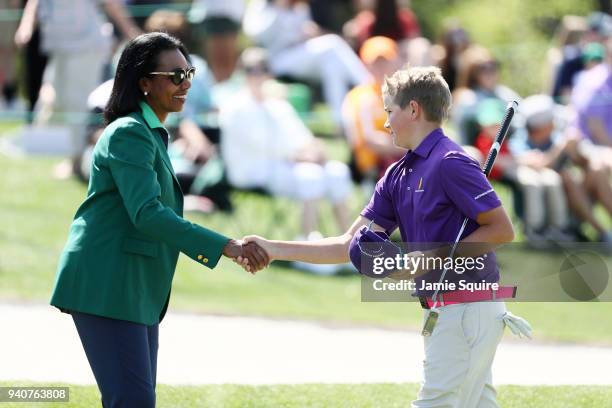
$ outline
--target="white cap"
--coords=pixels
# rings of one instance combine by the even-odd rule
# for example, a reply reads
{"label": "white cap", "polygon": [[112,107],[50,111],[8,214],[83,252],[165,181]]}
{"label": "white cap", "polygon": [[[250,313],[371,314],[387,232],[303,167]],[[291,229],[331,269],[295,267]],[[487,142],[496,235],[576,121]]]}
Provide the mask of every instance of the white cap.
{"label": "white cap", "polygon": [[528,97],[523,100],[520,106],[520,112],[524,118],[527,126],[534,127],[538,127],[552,122],[554,119],[555,104],[553,100],[550,96],[542,94],[534,95]]}

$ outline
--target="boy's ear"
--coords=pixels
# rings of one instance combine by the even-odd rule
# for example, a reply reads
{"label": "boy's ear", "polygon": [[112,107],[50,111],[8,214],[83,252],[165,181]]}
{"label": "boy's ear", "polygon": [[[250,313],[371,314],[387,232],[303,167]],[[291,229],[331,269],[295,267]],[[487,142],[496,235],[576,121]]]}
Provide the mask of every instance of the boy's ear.
{"label": "boy's ear", "polygon": [[420,114],[420,107],[418,103],[416,101],[412,100],[409,103],[408,108],[409,112],[412,116],[414,118]]}

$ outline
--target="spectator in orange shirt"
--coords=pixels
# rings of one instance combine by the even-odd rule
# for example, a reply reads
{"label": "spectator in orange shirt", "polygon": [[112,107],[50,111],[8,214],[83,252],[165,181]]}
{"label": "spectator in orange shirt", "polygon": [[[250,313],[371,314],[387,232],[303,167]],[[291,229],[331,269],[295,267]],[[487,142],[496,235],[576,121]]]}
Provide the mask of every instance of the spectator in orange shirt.
{"label": "spectator in orange shirt", "polygon": [[360,57],[370,72],[373,78],[372,82],[353,88],[345,98],[342,109],[342,114],[344,129],[351,147],[354,177],[357,181],[374,182],[383,175],[388,165],[399,159],[405,152],[393,144],[390,134],[384,127],[386,117],[381,90],[382,83],[385,75],[389,75],[399,68],[400,64],[398,46],[394,41],[386,37],[378,36],[367,40],[360,49]]}

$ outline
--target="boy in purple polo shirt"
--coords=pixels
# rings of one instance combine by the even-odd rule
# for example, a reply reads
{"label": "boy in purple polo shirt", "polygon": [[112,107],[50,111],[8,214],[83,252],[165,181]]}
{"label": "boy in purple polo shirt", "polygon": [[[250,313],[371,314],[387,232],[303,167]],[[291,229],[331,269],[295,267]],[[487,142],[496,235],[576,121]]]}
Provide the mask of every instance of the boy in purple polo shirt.
{"label": "boy in purple polo shirt", "polygon": [[[404,157],[389,167],[382,179],[378,183],[370,202],[344,235],[309,242],[269,241],[257,236],[246,237],[245,241],[256,241],[266,250],[270,258],[327,264],[347,262],[350,242],[362,226],[370,224],[372,229],[389,233],[399,227],[403,241],[414,243],[453,242],[466,216],[470,218],[461,239],[462,243],[486,243],[493,246],[512,241],[514,237],[512,224],[500,201],[475,160],[466,155],[462,148],[446,137],[439,126],[447,116],[451,103],[451,92],[437,67],[419,67],[398,71],[385,80],[383,87],[384,106],[388,116],[385,126],[391,133],[395,144],[408,150]],[[442,306],[437,309],[439,317],[432,335],[425,338],[424,382],[412,407],[457,407],[496,406],[496,394],[492,385],[491,367],[497,346],[503,335],[505,307],[504,302],[469,302]],[[481,275],[466,273],[462,278],[477,282],[497,282],[500,278],[492,255]],[[433,272],[418,278],[437,283],[440,273]],[[405,271],[395,273],[395,278],[412,277]],[[453,280],[454,271],[450,271],[446,276]],[[425,319],[431,311],[425,309]]]}

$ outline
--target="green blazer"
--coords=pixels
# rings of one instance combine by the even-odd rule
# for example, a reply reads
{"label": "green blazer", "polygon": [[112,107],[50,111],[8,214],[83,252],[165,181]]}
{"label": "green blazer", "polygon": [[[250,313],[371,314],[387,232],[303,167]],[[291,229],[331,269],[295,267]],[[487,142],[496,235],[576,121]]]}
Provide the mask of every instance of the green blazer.
{"label": "green blazer", "polygon": [[210,269],[215,267],[229,238],[183,219],[183,195],[175,175],[165,146],[158,132],[166,132],[150,107],[141,101],[141,111],[117,119],[107,126],[94,149],[91,175],[86,199],[78,209],[71,225],[66,245],[60,258],[51,304],[60,308],[150,325],[161,321],[170,295],[171,285],[178,257],[180,251]]}

